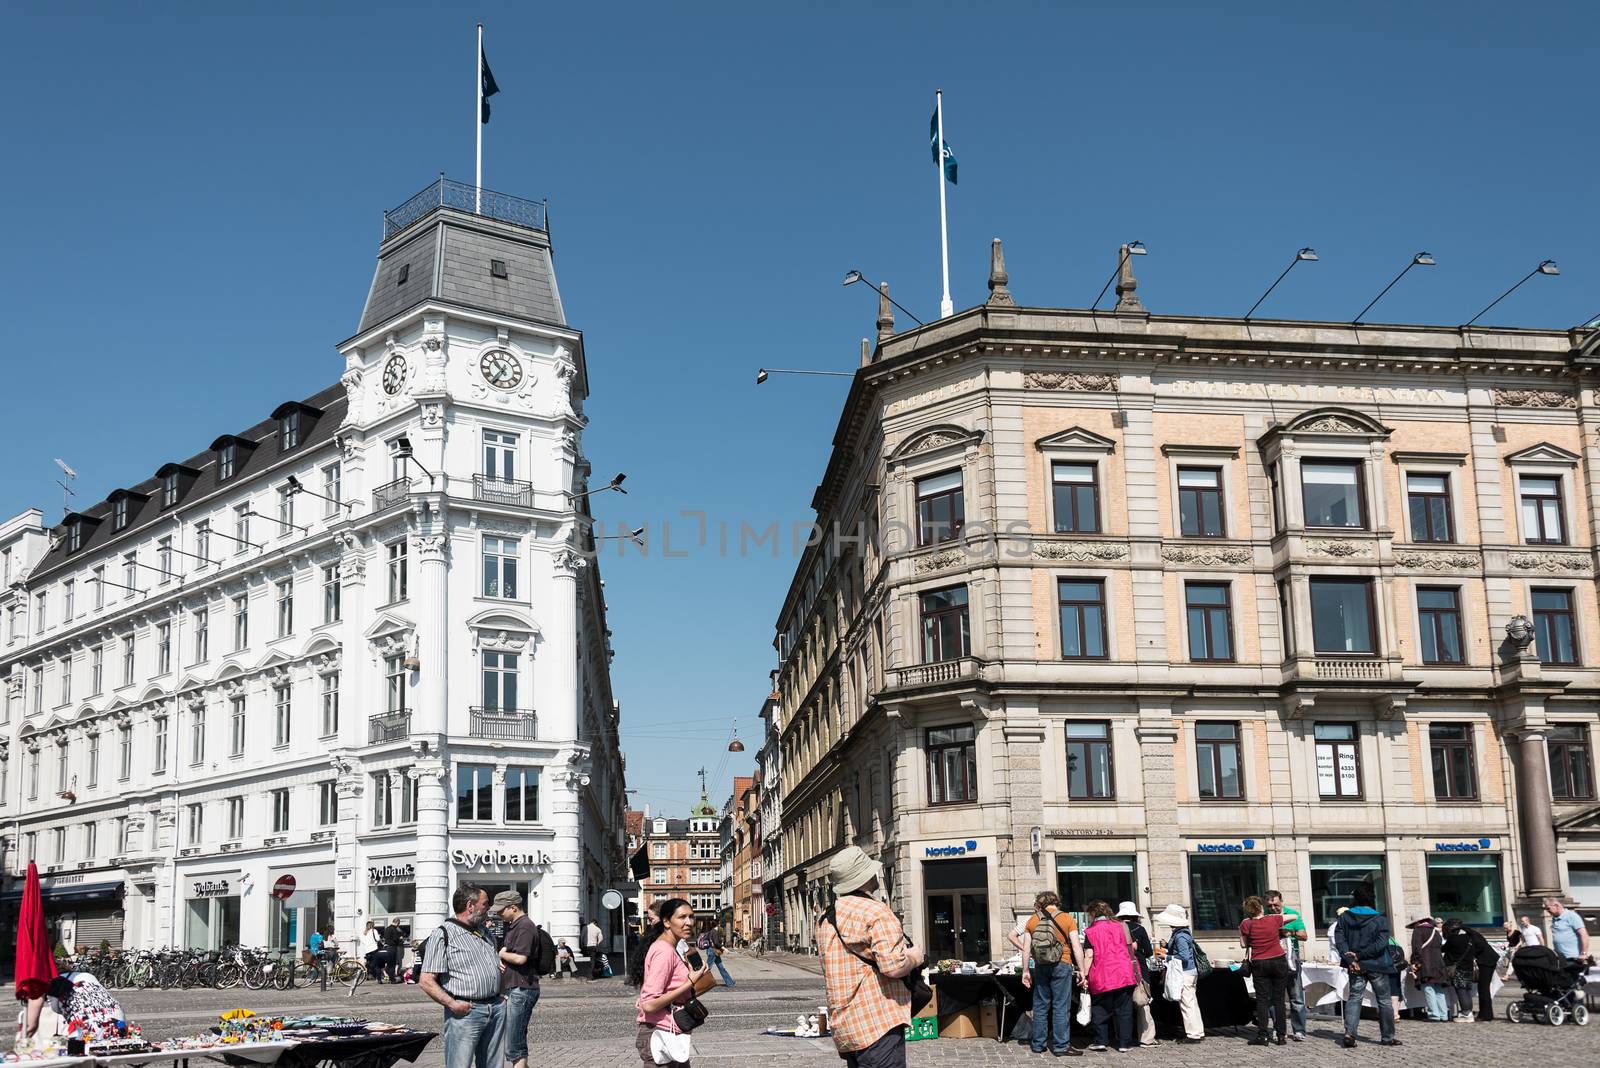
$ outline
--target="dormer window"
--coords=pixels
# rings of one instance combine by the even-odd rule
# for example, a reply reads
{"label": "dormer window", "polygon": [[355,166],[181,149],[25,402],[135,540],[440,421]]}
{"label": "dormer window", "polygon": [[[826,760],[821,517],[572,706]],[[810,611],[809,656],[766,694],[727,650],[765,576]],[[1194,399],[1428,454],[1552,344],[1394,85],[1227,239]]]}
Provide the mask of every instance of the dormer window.
{"label": "dormer window", "polygon": [[228,442],[217,451],[218,481],[225,481],[233,477],[235,471],[237,448],[233,442]]}
{"label": "dormer window", "polygon": [[69,524],[68,529],[67,541],[69,553],[77,552],[82,546],[82,523],[75,521]]}
{"label": "dormer window", "polygon": [[126,497],[118,497],[113,504],[113,529],[119,531],[125,528],[128,522],[128,501]]}
{"label": "dormer window", "polygon": [[297,447],[300,443],[300,414],[297,409],[284,414],[279,420],[280,450],[285,451]]}
{"label": "dormer window", "polygon": [[500,259],[491,259],[490,266],[491,277],[498,279],[508,279],[508,269],[505,261]]}
{"label": "dormer window", "polygon": [[177,471],[170,471],[162,477],[162,507],[167,508],[177,504],[179,493],[179,477]]}
{"label": "dormer window", "polygon": [[322,411],[298,401],[289,401],[278,406],[271,414],[277,425],[280,452],[287,452],[300,446],[305,442],[309,433],[313,430]]}

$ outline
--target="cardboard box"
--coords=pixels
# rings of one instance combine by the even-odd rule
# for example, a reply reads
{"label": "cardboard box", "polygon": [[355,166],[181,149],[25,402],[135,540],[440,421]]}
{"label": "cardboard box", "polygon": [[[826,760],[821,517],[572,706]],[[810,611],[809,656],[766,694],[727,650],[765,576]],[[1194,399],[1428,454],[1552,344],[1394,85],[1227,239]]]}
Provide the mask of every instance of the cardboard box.
{"label": "cardboard box", "polygon": [[979,1029],[981,1037],[998,1040],[1000,1033],[1000,1004],[995,1001],[985,1001],[979,1007]]}
{"label": "cardboard box", "polygon": [[937,1016],[919,1016],[914,1018],[904,1032],[906,1041],[918,1041],[940,1038],[939,1023]]}
{"label": "cardboard box", "polygon": [[931,990],[932,996],[926,1006],[919,1012],[914,1015],[918,1018],[935,1018],[939,1015],[938,1010],[938,992],[936,987]]}
{"label": "cardboard box", "polygon": [[939,1037],[950,1039],[978,1038],[982,1035],[981,1006],[972,1006],[958,1012],[938,1017]]}

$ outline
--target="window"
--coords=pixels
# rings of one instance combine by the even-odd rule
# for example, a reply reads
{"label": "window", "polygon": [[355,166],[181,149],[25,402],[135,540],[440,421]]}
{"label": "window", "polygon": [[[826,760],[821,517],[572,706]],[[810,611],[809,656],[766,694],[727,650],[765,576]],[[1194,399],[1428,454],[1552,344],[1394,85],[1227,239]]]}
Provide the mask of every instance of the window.
{"label": "window", "polygon": [[1520,502],[1524,541],[1529,544],[1564,544],[1566,540],[1562,505],[1561,482],[1560,477],[1524,476],[1520,478]]}
{"label": "window", "polygon": [[667,858],[667,847],[666,843],[658,842],[653,844],[652,855],[653,859],[663,859]]}
{"label": "window", "polygon": [[1447,475],[1433,474],[1410,474],[1406,477],[1411,537],[1414,542],[1450,542],[1454,540],[1451,527],[1449,481]]}
{"label": "window", "polygon": [[402,711],[406,708],[406,672],[402,656],[392,656],[385,659],[385,671],[387,695],[387,710],[391,712]]}
{"label": "window", "polygon": [[918,527],[918,546],[925,546],[953,540],[958,537],[964,523],[963,477],[959,469],[916,481]]}
{"label": "window", "polygon": [[251,544],[250,535],[250,527],[251,511],[248,503],[234,507],[234,529],[235,555],[242,555]]}
{"label": "window", "polygon": [[1315,749],[1316,768],[1320,797],[1330,799],[1361,799],[1362,790],[1357,726],[1353,723],[1318,723],[1313,726]]}
{"label": "window", "polygon": [[194,663],[204,663],[208,658],[209,640],[209,609],[202,608],[197,610],[193,613],[194,635]]}
{"label": "window", "polygon": [[405,600],[407,596],[407,541],[403,539],[387,545],[387,563],[388,599],[391,603]]}
{"label": "window", "polygon": [[280,639],[293,633],[294,618],[294,590],[292,577],[276,582],[277,616],[277,635]]}
{"label": "window", "polygon": [[274,744],[279,747],[286,746],[291,742],[291,687],[285,683],[273,687],[274,703]]}
{"label": "window", "polygon": [[66,829],[63,827],[52,830],[52,860],[57,863],[62,863],[67,860],[65,843],[66,835]]}
{"label": "window", "polygon": [[1373,617],[1370,582],[1362,579],[1314,578],[1310,582],[1314,650],[1318,653],[1375,655],[1375,621]]}
{"label": "window", "polygon": [[175,470],[162,476],[162,489],[161,504],[164,509],[176,504],[178,500],[179,480],[179,475]]}
{"label": "window", "polygon": [[96,787],[98,783],[100,752],[100,734],[90,732],[87,736],[87,748],[86,785],[90,788]]}
{"label": "window", "polygon": [[964,657],[970,654],[970,638],[966,587],[962,586],[921,594],[921,601],[924,662],[929,663]]}
{"label": "window", "polygon": [[1474,746],[1471,725],[1458,723],[1433,723],[1429,728],[1435,799],[1444,801],[1459,800],[1476,800],[1478,795],[1475,773]]}
{"label": "window", "polygon": [[1186,608],[1188,631],[1189,655],[1192,661],[1232,661],[1230,592],[1227,583],[1185,583]]}
{"label": "window", "polygon": [[1078,800],[1107,800],[1115,796],[1111,754],[1110,724],[1106,722],[1088,722],[1068,721],[1065,725],[1068,786],[1069,799]]}
{"label": "window", "polygon": [[401,824],[411,824],[416,822],[419,809],[418,805],[420,789],[420,780],[412,778],[403,771],[397,771],[395,775],[398,783],[401,803],[400,820]]}
{"label": "window", "polygon": [[538,790],[539,772],[537,768],[512,766],[507,769],[505,783],[505,822],[535,822],[539,819]]}
{"label": "window", "polygon": [[68,525],[68,553],[76,552],[82,548],[82,522],[74,521]]}
{"label": "window", "polygon": [[227,815],[228,839],[235,840],[242,838],[244,834],[244,800],[241,796],[227,799]]}
{"label": "window", "polygon": [[24,843],[23,858],[24,863],[37,860],[37,855],[36,847],[37,839],[37,832],[26,832],[24,836]]}
{"label": "window", "polygon": [[515,599],[517,595],[517,564],[520,539],[494,536],[484,536],[482,546],[483,597]]}
{"label": "window", "polygon": [[164,585],[171,581],[175,576],[172,569],[173,563],[173,555],[172,540],[170,536],[159,538],[157,549],[157,564],[160,574],[160,583]]}
{"label": "window", "polygon": [[1305,524],[1309,527],[1340,528],[1365,528],[1362,465],[1356,461],[1308,461],[1301,464]]}
{"label": "window", "polygon": [[63,740],[57,743],[56,778],[56,793],[67,791],[69,783],[69,753],[67,741]]}
{"label": "window", "polygon": [[47,591],[42,590],[35,593],[34,604],[35,619],[34,634],[42,634],[46,625]]}
{"label": "window", "polygon": [[199,804],[191,804],[187,807],[187,841],[189,845],[199,845],[204,835],[203,818],[203,806]]}
{"label": "window", "polygon": [[295,529],[295,511],[294,504],[296,495],[292,487],[286,485],[278,488],[278,525],[280,535],[287,536]]}
{"label": "window", "polygon": [[131,600],[134,595],[139,592],[136,581],[138,568],[136,553],[128,553],[123,556],[125,596],[125,600]]}
{"label": "window", "polygon": [[1058,533],[1076,532],[1081,533],[1098,532],[1100,528],[1097,481],[1097,465],[1093,463],[1077,463],[1057,462],[1052,464],[1052,477],[1054,512],[1054,530]]}
{"label": "window", "polygon": [[122,639],[122,686],[128,686],[133,684],[136,658],[136,638],[131,634]]}
{"label": "window", "polygon": [[98,696],[103,692],[104,674],[104,645],[95,645],[90,651],[91,685],[90,696]]}
{"label": "window", "polygon": [[1552,798],[1557,801],[1594,800],[1595,796],[1588,728],[1583,724],[1556,724],[1550,726],[1547,741],[1550,769]]}
{"label": "window", "polygon": [[99,826],[94,822],[89,822],[84,825],[84,851],[83,856],[90,861],[96,861],[98,852],[97,846],[98,842],[97,830]]}
{"label": "window", "polygon": [[72,696],[72,662],[70,656],[62,658],[59,662],[60,670],[60,704],[64,705],[70,703]]}
{"label": "window", "polygon": [[1243,799],[1241,749],[1239,724],[1231,722],[1198,722],[1195,727],[1198,791],[1200,799],[1219,800],[1236,800]]}
{"label": "window", "polygon": [[1462,627],[1458,592],[1455,588],[1419,587],[1417,593],[1419,628],[1419,646],[1422,663],[1430,665],[1450,665],[1463,663]]}
{"label": "window", "polygon": [[115,851],[120,852],[127,852],[131,850],[130,840],[131,834],[128,818],[124,816],[117,816],[114,822],[114,833]]}
{"label": "window", "polygon": [[1531,590],[1536,649],[1543,663],[1560,666],[1572,666],[1578,663],[1572,591],[1568,589],[1536,589]]}
{"label": "window", "polygon": [[1432,914],[1444,919],[1457,919],[1467,926],[1500,928],[1505,920],[1505,914],[1499,856],[1495,854],[1468,854],[1426,855],[1429,901]]}
{"label": "window", "polygon": [[32,669],[32,711],[37,714],[43,710],[44,673],[43,666],[37,666]]}
{"label": "window", "polygon": [[113,531],[120,531],[127,526],[129,517],[128,502],[127,497],[118,497],[113,504]]}
{"label": "window", "polygon": [[387,771],[380,771],[373,774],[373,826],[378,827],[385,827],[393,824],[393,794],[391,788],[391,773]]}
{"label": "window", "polygon": [[335,825],[338,820],[338,797],[336,783],[332,781],[324,781],[318,784],[319,803],[318,801],[319,824],[325,827]]}
{"label": "window", "polygon": [[29,749],[27,763],[27,794],[29,800],[36,800],[39,792],[40,766],[40,752],[36,749]]}
{"label": "window", "polygon": [[129,779],[131,774],[132,748],[132,726],[123,726],[118,729],[119,765],[118,777],[121,782]]}
{"label": "window", "polygon": [[249,641],[249,598],[248,593],[242,593],[232,598],[233,612],[233,648],[235,652],[242,651],[247,648]]}
{"label": "window", "polygon": [[95,610],[103,609],[105,601],[104,583],[105,577],[105,566],[99,566],[93,569],[91,580],[94,586],[94,599],[93,606]]}
{"label": "window", "polygon": [[168,750],[168,720],[166,716],[155,716],[153,720],[153,773],[162,774],[167,770]]}
{"label": "window", "polygon": [[191,710],[191,753],[190,760],[191,764],[198,764],[204,761],[205,756],[206,728],[204,709],[200,708]]}
{"label": "window", "polygon": [[62,620],[63,624],[69,623],[75,617],[75,600],[76,584],[75,580],[69,579],[63,582],[63,597]]}
{"label": "window", "polygon": [[456,805],[458,822],[489,821],[493,818],[492,807],[492,768],[481,765],[458,764],[456,780]]}
{"label": "window", "polygon": [[490,269],[491,277],[498,279],[508,279],[508,270],[506,262],[503,260],[495,258],[490,260]]}
{"label": "window", "polygon": [[1246,897],[1260,895],[1266,888],[1266,857],[1256,856],[1190,854],[1188,858],[1194,931],[1234,931],[1243,920],[1242,903]]}
{"label": "window", "polygon": [[322,675],[321,706],[321,736],[326,737],[337,735],[339,728],[339,702],[340,672],[335,671]]}
{"label": "window", "polygon": [[218,481],[226,481],[234,476],[236,467],[237,447],[235,443],[229,442],[221,446],[217,451],[217,461]]}
{"label": "window", "polygon": [[1313,909],[1317,927],[1324,931],[1336,920],[1339,909],[1347,904],[1354,886],[1364,883],[1371,887],[1379,910],[1385,910],[1387,901],[1384,856],[1380,854],[1311,854],[1310,863],[1312,895],[1308,904]]}
{"label": "window", "polygon": [[930,804],[944,804],[975,801],[977,797],[976,778],[975,728],[970,726],[927,729],[926,744],[929,774]]}
{"label": "window", "polygon": [[1180,526],[1181,534],[1186,537],[1205,537],[1220,538],[1226,536],[1222,504],[1222,469],[1215,468],[1180,467],[1177,472]]}
{"label": "window", "polygon": [[338,515],[342,502],[342,468],[341,463],[335,462],[323,467],[323,495],[325,499],[325,517],[332,517]]}
{"label": "window", "polygon": [[666,884],[668,881],[668,869],[664,868],[655,868],[652,872],[652,879],[655,884]]}
{"label": "window", "polygon": [[195,554],[200,560],[202,567],[212,563],[209,552],[210,548],[211,530],[209,521],[198,521],[195,527]]}
{"label": "window", "polygon": [[164,622],[157,625],[157,675],[165,674],[171,671],[172,646],[172,631],[170,622]]}
{"label": "window", "polygon": [[337,563],[322,568],[324,624],[338,622],[342,617],[341,567]]}
{"label": "window", "polygon": [[517,444],[518,440],[517,435],[495,430],[485,430],[483,434],[484,448],[484,460],[483,473],[486,479],[501,481],[515,481]]}
{"label": "window", "polygon": [[1080,580],[1060,579],[1058,583],[1058,605],[1060,621],[1062,657],[1068,659],[1088,659],[1105,658],[1108,654],[1105,614],[1104,585],[1101,580]]}
{"label": "window", "polygon": [[279,788],[272,791],[272,831],[276,834],[281,834],[289,831],[290,821],[290,799],[289,790],[285,788]]}
{"label": "window", "polygon": [[513,710],[517,708],[517,691],[519,658],[518,654],[483,650],[482,655],[482,705],[486,711]]}
{"label": "window", "polygon": [[280,451],[287,451],[296,447],[300,444],[301,423],[299,410],[291,410],[279,418]]}

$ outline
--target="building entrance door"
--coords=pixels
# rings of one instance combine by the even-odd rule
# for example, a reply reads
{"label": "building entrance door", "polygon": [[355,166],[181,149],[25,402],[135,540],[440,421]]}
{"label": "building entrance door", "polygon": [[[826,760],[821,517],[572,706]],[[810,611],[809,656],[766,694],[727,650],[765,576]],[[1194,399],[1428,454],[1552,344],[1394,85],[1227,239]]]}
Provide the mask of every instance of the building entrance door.
{"label": "building entrance door", "polygon": [[987,863],[982,858],[924,862],[927,958],[931,960],[952,959],[986,963],[992,959],[987,884]]}

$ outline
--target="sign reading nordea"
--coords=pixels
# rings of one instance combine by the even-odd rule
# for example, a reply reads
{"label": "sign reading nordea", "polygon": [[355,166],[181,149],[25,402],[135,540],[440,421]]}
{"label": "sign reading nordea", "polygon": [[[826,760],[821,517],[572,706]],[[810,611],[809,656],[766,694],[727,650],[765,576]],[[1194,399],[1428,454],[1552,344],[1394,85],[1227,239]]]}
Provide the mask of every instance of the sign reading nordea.
{"label": "sign reading nordea", "polygon": [[925,857],[930,858],[959,857],[978,851],[978,842],[974,840],[969,840],[964,843],[939,846],[931,846],[925,847]]}
{"label": "sign reading nordea", "polygon": [[1474,841],[1448,842],[1434,842],[1434,850],[1440,852],[1478,852],[1488,850],[1493,847],[1493,840],[1489,838],[1481,838]]}
{"label": "sign reading nordea", "polygon": [[1198,843],[1195,847],[1196,851],[1202,853],[1239,853],[1253,850],[1256,843],[1254,839],[1245,839],[1238,842],[1206,843]]}

